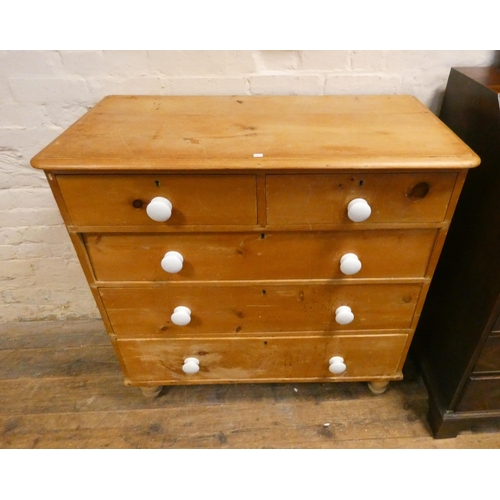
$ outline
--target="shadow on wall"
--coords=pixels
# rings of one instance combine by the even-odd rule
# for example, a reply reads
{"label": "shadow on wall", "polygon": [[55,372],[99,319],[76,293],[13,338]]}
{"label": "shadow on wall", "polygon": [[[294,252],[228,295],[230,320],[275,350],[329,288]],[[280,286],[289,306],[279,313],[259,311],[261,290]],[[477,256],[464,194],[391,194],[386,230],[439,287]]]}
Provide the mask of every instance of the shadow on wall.
{"label": "shadow on wall", "polygon": [[[440,116],[441,109],[445,91],[445,89],[441,89],[443,90],[438,90],[432,99],[429,107],[433,110],[437,110],[435,112],[436,116]],[[492,66],[500,67],[500,51],[496,51],[495,57]],[[451,67],[450,70],[451,72]]]}

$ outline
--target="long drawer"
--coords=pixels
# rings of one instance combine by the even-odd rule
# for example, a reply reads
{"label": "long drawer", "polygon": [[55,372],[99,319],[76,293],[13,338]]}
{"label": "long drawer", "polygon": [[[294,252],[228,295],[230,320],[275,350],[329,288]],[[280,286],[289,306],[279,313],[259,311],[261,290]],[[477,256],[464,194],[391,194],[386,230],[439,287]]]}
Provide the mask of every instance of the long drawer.
{"label": "long drawer", "polygon": [[[185,339],[165,340],[161,339],[133,340],[118,340],[116,343],[122,358],[126,375],[132,382],[141,382],[197,384],[207,382],[235,382],[351,380],[384,377],[400,378],[399,367],[406,348],[408,337],[405,333],[386,335],[340,336],[332,338],[314,337],[276,338],[276,337]],[[329,372],[330,361],[333,356],[342,357],[346,368],[344,372],[336,375]],[[187,375],[182,369],[186,359],[194,356],[199,363],[199,372]]]}
{"label": "long drawer", "polygon": [[[171,233],[167,234],[112,234],[104,233],[83,235],[97,280],[110,281],[163,281],[222,280],[309,279],[370,278],[425,277],[437,230],[395,230],[363,231],[262,233],[218,233],[196,234]],[[182,269],[171,273],[164,270],[161,264],[164,256],[173,251],[182,255]],[[346,274],[341,271],[340,262],[343,256],[352,252],[359,260],[361,269],[354,274]]]}
{"label": "long drawer", "polygon": [[[421,289],[420,284],[376,285],[281,285],[271,284],[261,285],[251,284],[230,286],[226,284],[202,285],[169,284],[165,286],[151,287],[100,288],[100,294],[115,334],[140,337],[155,336],[186,336],[210,334],[229,335],[257,332],[275,333],[284,332],[318,332],[327,333],[350,330],[385,330],[410,328]],[[171,317],[178,306],[187,307],[191,312],[190,322],[182,327],[173,323]],[[337,309],[342,306],[350,307],[353,318],[352,323],[340,324],[336,320],[345,320],[345,314],[338,316]]]}
{"label": "long drawer", "polygon": [[495,333],[490,335],[487,340],[482,350],[478,360],[474,368],[474,374],[497,372],[500,376],[500,332]]}
{"label": "long drawer", "polygon": [[461,400],[457,406],[456,411],[496,411],[500,410],[500,375],[493,375],[491,376],[474,376],[469,379],[464,389],[463,395]]}
{"label": "long drawer", "polygon": [[274,225],[344,224],[351,226],[360,223],[351,221],[348,216],[348,203],[354,199],[361,198],[367,201],[371,209],[371,214],[365,222],[374,223],[409,223],[440,222],[444,220],[450,198],[456,179],[456,173],[403,173],[386,175],[360,172],[351,174],[267,175],[266,180],[267,214],[267,224]]}
{"label": "long drawer", "polygon": [[[256,194],[256,181],[253,175],[160,175],[58,175],[58,181],[72,224],[82,226],[174,226],[195,225],[199,226],[224,225],[255,225],[257,221]],[[153,220],[147,215],[146,208],[154,197],[164,197],[172,203],[171,217],[163,223]]]}

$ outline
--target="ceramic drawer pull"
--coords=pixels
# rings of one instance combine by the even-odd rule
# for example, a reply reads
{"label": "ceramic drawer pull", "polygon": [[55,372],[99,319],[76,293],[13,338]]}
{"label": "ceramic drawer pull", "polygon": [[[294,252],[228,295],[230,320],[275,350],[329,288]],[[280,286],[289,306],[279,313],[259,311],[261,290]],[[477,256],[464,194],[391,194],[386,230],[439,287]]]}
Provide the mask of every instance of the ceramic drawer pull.
{"label": "ceramic drawer pull", "polygon": [[347,209],[349,219],[354,222],[361,222],[366,220],[370,217],[371,213],[371,208],[369,204],[364,199],[360,198],[356,198],[349,202]]}
{"label": "ceramic drawer pull", "polygon": [[197,373],[200,369],[199,365],[199,361],[198,359],[193,357],[189,357],[184,360],[184,364],[182,367],[183,372],[187,374],[193,374]]}
{"label": "ceramic drawer pull", "polygon": [[183,256],[178,252],[174,251],[170,251],[166,253],[161,262],[161,266],[163,270],[169,273],[177,273],[182,270],[183,266],[183,260],[184,262]]}
{"label": "ceramic drawer pull", "polygon": [[184,326],[189,324],[191,320],[191,310],[184,306],[179,306],[174,309],[173,315],[172,313],[171,317],[171,321],[176,325],[180,326]]}
{"label": "ceramic drawer pull", "polygon": [[334,374],[338,374],[343,373],[346,369],[346,365],[343,358],[339,356],[335,356],[329,359],[329,371]]}
{"label": "ceramic drawer pull", "polygon": [[147,215],[154,221],[162,222],[167,221],[171,217],[172,209],[172,203],[167,199],[163,197],[154,197],[151,201],[146,208]]}
{"label": "ceramic drawer pull", "polygon": [[359,272],[362,266],[361,262],[356,254],[351,253],[347,253],[341,257],[340,262],[340,269],[343,274],[348,275],[353,275]]}
{"label": "ceramic drawer pull", "polygon": [[354,315],[352,312],[350,307],[346,306],[341,306],[336,309],[335,314],[335,319],[338,324],[342,325],[346,325],[351,323],[354,319]]}

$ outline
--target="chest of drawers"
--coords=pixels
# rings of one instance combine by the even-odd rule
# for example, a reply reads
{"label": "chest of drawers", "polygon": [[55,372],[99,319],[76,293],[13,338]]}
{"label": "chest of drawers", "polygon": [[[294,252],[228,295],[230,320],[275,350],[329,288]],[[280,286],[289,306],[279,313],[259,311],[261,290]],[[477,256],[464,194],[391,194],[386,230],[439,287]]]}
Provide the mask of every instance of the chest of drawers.
{"label": "chest of drawers", "polygon": [[105,98],[32,160],[33,167],[44,169],[126,377],[126,384],[142,387],[144,394],[157,394],[163,385],[217,383],[367,381],[373,393],[383,392],[390,381],[402,379],[402,368],[466,173],[480,162],[477,156],[415,98],[408,96],[280,96],[202,97],[112,96]]}
{"label": "chest of drawers", "polygon": [[429,393],[429,424],[436,438],[456,437],[459,432],[472,428],[493,426],[498,432],[500,421],[500,184],[500,69],[495,67],[478,68],[451,68],[440,116],[445,123],[481,156],[481,165],[469,173],[462,192],[422,315],[413,345],[413,354],[418,363]]}

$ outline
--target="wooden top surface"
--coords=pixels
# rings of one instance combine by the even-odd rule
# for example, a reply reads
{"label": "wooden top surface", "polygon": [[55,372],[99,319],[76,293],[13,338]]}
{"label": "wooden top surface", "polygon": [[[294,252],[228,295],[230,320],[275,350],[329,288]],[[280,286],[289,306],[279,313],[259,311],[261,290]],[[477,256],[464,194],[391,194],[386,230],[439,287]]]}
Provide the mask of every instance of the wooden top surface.
{"label": "wooden top surface", "polygon": [[488,88],[494,92],[500,95],[500,68],[494,67],[465,67],[453,68],[453,70],[457,71],[474,80]]}
{"label": "wooden top surface", "polygon": [[145,169],[155,170],[252,169],[334,169],[469,168],[479,164],[479,158],[430,111],[412,96],[126,96],[108,96],[100,102],[41,152],[32,159],[31,166],[51,171],[108,170],[139,171]]}

